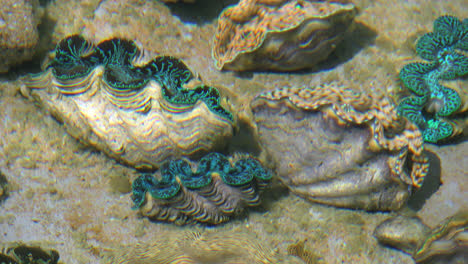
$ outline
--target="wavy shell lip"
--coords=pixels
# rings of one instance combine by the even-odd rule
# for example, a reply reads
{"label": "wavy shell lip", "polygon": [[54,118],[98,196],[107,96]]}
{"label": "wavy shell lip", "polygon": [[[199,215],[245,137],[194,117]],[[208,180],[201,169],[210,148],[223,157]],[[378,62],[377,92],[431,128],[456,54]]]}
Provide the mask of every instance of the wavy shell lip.
{"label": "wavy shell lip", "polygon": [[248,207],[260,205],[260,195],[272,178],[271,174],[263,168],[259,161],[250,157],[235,157],[231,160],[219,153],[210,153],[201,159],[197,164],[190,164],[184,160],[174,160],[163,164],[159,173],[154,176],[143,174],[132,183],[133,194],[132,198],[135,204],[134,209],[138,209],[141,214],[153,220],[171,222],[181,225],[195,222],[213,224],[223,223],[240,214]]}
{"label": "wavy shell lip", "polygon": [[312,88],[284,88],[258,95],[251,105],[257,127],[259,139],[267,154],[273,158],[280,178],[290,189],[293,193],[312,201],[342,207],[372,210],[394,210],[400,208],[407,200],[410,190],[409,186],[419,187],[428,171],[428,161],[423,152],[421,134],[415,125],[399,117],[393,105],[384,98],[376,98],[358,93],[335,84],[330,84]]}
{"label": "wavy shell lip", "polygon": [[352,4],[337,3],[281,0],[277,1],[243,0],[238,5],[229,7],[223,11],[218,20],[218,27],[213,43],[212,56],[218,69],[232,70],[236,71],[261,70],[292,71],[310,67],[325,59],[333,51],[335,47],[343,38],[345,33],[349,28],[357,12],[356,7]]}
{"label": "wavy shell lip", "polygon": [[221,96],[216,88],[202,85],[189,89],[183,87],[194,76],[183,62],[175,58],[166,56],[158,57],[142,66],[135,66],[130,63],[138,59],[139,51],[133,42],[119,39],[106,40],[95,46],[88,44],[82,37],[74,35],[63,40],[57,46],[55,58],[46,71],[40,74],[30,75],[23,80],[25,85],[21,88],[22,94],[37,101],[60,121],[64,123],[69,133],[86,144],[93,146],[114,158],[139,169],[151,169],[158,168],[162,162],[169,158],[190,157],[197,157],[210,151],[222,149],[233,134],[235,123],[234,117],[228,109],[221,105]]}

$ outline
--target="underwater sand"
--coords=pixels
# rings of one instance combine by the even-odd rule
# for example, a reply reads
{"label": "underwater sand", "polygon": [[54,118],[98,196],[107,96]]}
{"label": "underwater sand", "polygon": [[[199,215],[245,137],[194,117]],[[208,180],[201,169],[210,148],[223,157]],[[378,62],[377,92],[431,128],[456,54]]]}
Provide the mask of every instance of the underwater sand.
{"label": "underwater sand", "polygon": [[[131,208],[132,204],[129,191],[130,182],[138,176],[134,170],[121,165],[102,154],[84,146],[67,134],[62,126],[48,114],[20,95],[18,91],[21,84],[18,80],[9,80],[5,77],[0,83],[0,169],[6,176],[9,183],[9,197],[0,204],[0,243],[14,241],[38,241],[59,251],[62,263],[105,263],[104,257],[139,242],[151,241],[158,237],[173,236],[189,230],[203,231],[205,227],[178,227],[170,224],[150,222],[147,218],[139,218]],[[399,90],[397,75],[402,66],[417,57],[414,48],[414,41],[419,36],[432,30],[432,21],[441,15],[450,14],[465,19],[468,14],[468,0],[438,1],[396,1],[383,1],[359,0],[353,1],[361,11],[356,18],[357,28],[338,48],[331,58],[311,71],[287,74],[271,73],[246,73],[220,72],[215,69],[211,56],[210,46],[215,30],[217,12],[206,13],[206,19],[199,24],[183,21],[195,15],[177,17],[184,12],[175,9],[171,10],[158,1],[90,0],[78,2],[59,0],[49,2],[45,10],[49,17],[47,23],[56,23],[50,34],[54,43],[71,33],[81,33],[90,40],[97,41],[112,36],[134,39],[152,55],[167,54],[182,58],[191,69],[201,75],[205,83],[226,88],[233,101],[240,105],[258,92],[284,86],[313,86],[324,82],[337,81],[358,90],[391,95]],[[248,232],[266,244],[276,248],[284,263],[303,263],[300,259],[287,255],[287,246],[307,238],[306,248],[321,258],[317,263],[414,263],[410,256],[400,251],[380,246],[372,235],[375,226],[395,213],[373,213],[333,208],[307,202],[289,193],[278,195],[270,194],[261,208],[250,211],[248,217],[215,227],[219,232],[233,233]],[[440,160],[440,176],[444,184],[431,196],[417,213],[431,227],[461,209],[468,210],[468,141],[455,145],[439,146],[427,145],[426,149],[437,154]],[[468,83],[466,79],[456,83],[466,87]]]}

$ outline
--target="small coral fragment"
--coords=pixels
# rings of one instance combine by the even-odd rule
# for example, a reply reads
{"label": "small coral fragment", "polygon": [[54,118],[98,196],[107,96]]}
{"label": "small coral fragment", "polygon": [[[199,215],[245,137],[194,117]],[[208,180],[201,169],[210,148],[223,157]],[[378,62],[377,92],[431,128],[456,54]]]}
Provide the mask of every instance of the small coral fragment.
{"label": "small coral fragment", "polygon": [[137,168],[157,168],[166,158],[176,158],[184,156],[192,157],[224,147],[226,140],[232,136],[235,123],[233,114],[222,105],[220,93],[216,88],[204,85],[198,85],[190,89],[185,86],[193,79],[193,74],[181,60],[168,56],[158,57],[146,63],[141,62],[141,52],[133,41],[115,38],[103,41],[95,46],[80,36],[74,35],[63,40],[57,45],[55,58],[43,73],[26,77],[24,81],[25,85],[22,89],[23,94],[38,101],[59,120],[64,122],[69,133],[80,140],[101,150],[113,157]]}
{"label": "small coral fragment", "polygon": [[193,221],[214,224],[218,224],[228,221],[231,217],[239,215],[246,207],[255,206],[260,203],[260,193],[268,184],[272,176],[256,159],[249,157],[231,161],[221,154],[211,153],[201,159],[197,166],[196,172],[192,171],[190,164],[184,160],[176,160],[165,163],[161,168],[159,179],[145,173],[133,182],[133,200],[136,208],[140,208],[140,212],[145,216],[155,220],[173,222],[177,224],[185,224]]}
{"label": "small coral fragment", "polygon": [[340,42],[351,24],[356,14],[356,7],[352,4],[290,0],[242,0],[237,5],[226,8],[220,16],[212,50],[212,54],[216,68],[239,71],[250,70],[267,70],[288,71],[308,68],[325,59],[334,49],[336,44]]}
{"label": "small coral fragment", "polygon": [[[404,85],[413,93],[402,99],[398,106],[401,114],[417,124],[422,131],[423,137],[426,142],[436,143],[461,133],[461,129],[456,127],[456,123],[450,120],[452,116],[466,110],[462,105],[466,102],[459,92],[441,84],[441,80],[451,80],[468,74],[468,57],[458,51],[468,51],[468,28],[466,24],[466,18],[463,22],[452,16],[442,16],[434,21],[434,31],[424,35],[417,41],[416,52],[431,63],[411,63],[404,66],[399,75]],[[429,107],[435,102],[438,107]]]}
{"label": "small coral fragment", "polygon": [[277,171],[281,180],[288,186],[293,193],[312,201],[342,207],[372,210],[395,210],[405,204],[411,190],[408,186],[420,187],[428,171],[428,160],[423,151],[423,143],[420,131],[414,124],[399,116],[394,106],[388,98],[362,94],[335,84],[330,84],[312,88],[284,88],[260,94],[253,101],[251,105],[257,127],[260,142],[277,166]]}

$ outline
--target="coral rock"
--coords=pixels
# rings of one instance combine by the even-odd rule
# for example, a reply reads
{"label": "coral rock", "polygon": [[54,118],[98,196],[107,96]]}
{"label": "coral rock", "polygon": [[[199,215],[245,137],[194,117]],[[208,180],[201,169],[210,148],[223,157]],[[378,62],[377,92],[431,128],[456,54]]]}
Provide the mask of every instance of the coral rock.
{"label": "coral rock", "polygon": [[202,84],[190,89],[185,86],[194,76],[183,62],[175,58],[166,56],[158,57],[142,66],[140,51],[132,41],[120,39],[112,39],[101,42],[95,47],[79,36],[74,35],[63,40],[57,45],[55,58],[44,73],[27,77],[24,81],[25,85],[21,90],[25,96],[32,97],[43,105],[51,114],[64,123],[69,133],[83,142],[93,146],[113,157],[137,168],[156,168],[168,158],[189,157],[199,156],[209,151],[222,148],[233,133],[234,116],[222,106],[222,99],[217,89]]}
{"label": "coral rock", "polygon": [[141,214],[155,220],[173,222],[177,224],[186,224],[194,221],[215,224],[226,222],[232,217],[238,215],[247,207],[259,205],[260,201],[260,192],[264,189],[271,179],[271,174],[267,172],[257,160],[249,157],[245,158],[235,157],[233,161],[229,161],[225,156],[217,153],[211,153],[200,160],[197,167],[197,171],[193,172],[190,165],[185,160],[177,160],[166,163],[162,166],[158,179],[148,174],[144,174],[135,180],[133,184],[133,200],[136,208],[140,208]]}
{"label": "coral rock", "polygon": [[298,0],[242,0],[238,5],[226,8],[220,16],[212,50],[212,54],[217,68],[239,71],[248,70],[270,70],[285,71],[296,70],[310,67],[323,60],[330,54],[341,40],[351,24],[356,14],[356,7],[352,4],[321,2],[314,2]]}
{"label": "coral rock", "polygon": [[293,193],[312,201],[342,207],[372,210],[394,210],[400,208],[406,201],[410,193],[411,185],[419,188],[428,170],[428,161],[423,152],[421,133],[415,125],[400,117],[392,104],[385,98],[376,98],[346,89],[335,84],[331,84],[313,88],[284,88],[258,95],[251,104],[261,144],[277,166],[277,171],[281,180],[288,186]]}
{"label": "coral rock", "polygon": [[0,11],[0,73],[8,71],[9,67],[31,59],[39,39],[37,27],[40,21],[40,14],[37,8],[39,5],[39,0],[2,0]]}
{"label": "coral rock", "polygon": [[460,51],[468,51],[468,19],[461,21],[452,16],[441,16],[434,23],[434,32],[423,35],[417,42],[416,51],[422,58],[431,62],[427,63],[411,63],[404,66],[399,75],[405,87],[413,93],[402,99],[399,105],[399,111],[410,120],[416,123],[422,131],[424,140],[433,143],[453,137],[463,132],[463,128],[459,126],[452,120],[454,115],[467,111],[465,93],[442,85],[439,81],[455,79],[468,73],[468,58]]}

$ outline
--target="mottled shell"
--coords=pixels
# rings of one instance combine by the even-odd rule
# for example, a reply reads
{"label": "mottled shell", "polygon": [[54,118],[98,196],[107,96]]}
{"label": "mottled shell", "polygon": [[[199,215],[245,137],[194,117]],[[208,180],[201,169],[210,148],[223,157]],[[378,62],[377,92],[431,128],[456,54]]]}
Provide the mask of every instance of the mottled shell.
{"label": "mottled shell", "polygon": [[419,187],[428,171],[428,162],[423,152],[421,134],[415,125],[399,117],[392,104],[386,98],[373,98],[336,85],[332,84],[318,87],[301,89],[289,87],[258,95],[251,105],[257,127],[260,142],[277,166],[277,172],[281,180],[290,188],[293,193],[312,201],[340,207],[359,208],[370,210],[394,210],[400,208],[409,197],[411,185]]}
{"label": "mottled shell", "polygon": [[[24,85],[21,90],[23,95],[35,99],[56,118],[63,123],[70,134],[86,144],[93,146],[114,158],[139,169],[155,169],[168,158],[197,157],[212,150],[218,150],[224,147],[233,134],[234,117],[222,107],[219,93],[216,88],[200,85],[192,89],[186,88],[184,83],[193,75],[180,60],[170,57],[158,57],[143,66],[134,66],[130,62],[137,60],[139,50],[133,42],[125,40],[115,39],[104,41],[95,47],[78,36],[71,36],[61,41],[56,48],[56,58],[46,71],[38,75],[30,75],[24,79]],[[205,96],[205,100],[195,98],[196,93],[201,96]]]}
{"label": "mottled shell", "polygon": [[341,40],[351,24],[356,14],[356,7],[352,4],[321,2],[313,2],[298,0],[242,0],[237,5],[226,8],[219,17],[217,29],[212,49],[212,55],[217,68],[237,71],[252,70],[265,70],[288,71],[308,68],[327,58]]}

